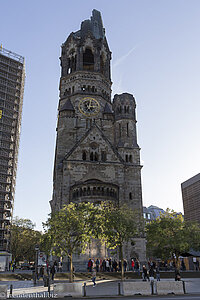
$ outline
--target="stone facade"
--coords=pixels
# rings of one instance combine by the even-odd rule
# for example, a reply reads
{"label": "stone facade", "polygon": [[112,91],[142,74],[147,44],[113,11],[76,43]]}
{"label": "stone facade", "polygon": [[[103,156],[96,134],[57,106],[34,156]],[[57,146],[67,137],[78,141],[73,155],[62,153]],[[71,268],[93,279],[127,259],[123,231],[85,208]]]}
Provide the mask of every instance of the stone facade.
{"label": "stone facade", "polygon": [[[104,200],[110,200],[116,203],[127,203],[132,209],[137,210],[142,216],[142,197],[141,178],[140,149],[137,143],[136,124],[136,104],[133,95],[126,93],[115,95],[111,102],[111,91],[110,64],[111,56],[101,18],[100,12],[93,10],[91,19],[83,21],[80,30],[70,34],[66,41],[62,46],[61,63],[60,96],[58,111],[57,136],[55,158],[53,190],[53,197],[50,202],[52,211],[61,209],[63,205],[72,202],[88,201],[98,203]],[[141,261],[145,261],[145,239],[137,239],[135,248]],[[85,257],[90,256],[106,256],[105,247],[98,246],[100,250],[97,251],[91,246]]]}

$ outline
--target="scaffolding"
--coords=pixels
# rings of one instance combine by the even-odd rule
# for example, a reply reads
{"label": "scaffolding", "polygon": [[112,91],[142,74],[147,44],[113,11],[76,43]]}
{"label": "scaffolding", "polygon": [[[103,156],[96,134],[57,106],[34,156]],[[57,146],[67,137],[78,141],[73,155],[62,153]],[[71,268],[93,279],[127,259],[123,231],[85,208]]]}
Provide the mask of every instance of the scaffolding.
{"label": "scaffolding", "polygon": [[25,69],[24,58],[18,54],[1,47],[0,48],[0,251],[10,251],[10,228],[13,210],[15,191],[16,178],[18,154],[21,122],[24,89]]}

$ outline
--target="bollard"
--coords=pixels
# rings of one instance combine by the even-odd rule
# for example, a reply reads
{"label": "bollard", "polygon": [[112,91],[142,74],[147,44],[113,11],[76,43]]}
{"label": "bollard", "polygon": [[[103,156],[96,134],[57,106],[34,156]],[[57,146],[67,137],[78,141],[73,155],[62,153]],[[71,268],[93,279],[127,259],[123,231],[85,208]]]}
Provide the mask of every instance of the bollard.
{"label": "bollard", "polygon": [[84,282],[83,289],[83,296],[86,297],[86,282]]}
{"label": "bollard", "polygon": [[121,293],[121,286],[119,281],[118,286],[118,294],[120,297]]}
{"label": "bollard", "polygon": [[48,278],[48,295],[50,299],[50,278]]}
{"label": "bollard", "polygon": [[185,281],[182,281],[183,285],[183,290],[184,294],[186,294],[185,283]]}
{"label": "bollard", "polygon": [[151,289],[151,294],[154,295],[154,281],[152,280],[150,281]]}
{"label": "bollard", "polygon": [[13,285],[11,283],[10,288],[10,293],[9,297],[12,298]]}

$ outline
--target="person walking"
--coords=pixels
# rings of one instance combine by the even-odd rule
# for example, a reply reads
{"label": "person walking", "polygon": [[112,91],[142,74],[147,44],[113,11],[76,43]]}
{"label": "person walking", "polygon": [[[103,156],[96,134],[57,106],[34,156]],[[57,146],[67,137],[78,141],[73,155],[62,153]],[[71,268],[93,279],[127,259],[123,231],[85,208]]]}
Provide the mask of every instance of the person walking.
{"label": "person walking", "polygon": [[109,260],[107,258],[106,263],[106,271],[109,272],[110,271],[109,266]]}
{"label": "person walking", "polygon": [[96,286],[96,268],[93,268],[92,272],[92,276],[93,288]]}
{"label": "person walking", "polygon": [[153,265],[152,265],[149,270],[149,278],[150,282],[154,281],[154,272],[155,274],[154,270]]}
{"label": "person walking", "polygon": [[140,277],[140,263],[138,259],[136,259],[135,266],[135,270],[138,274]]}
{"label": "person walking", "polygon": [[97,257],[95,264],[96,262],[96,271],[99,272],[99,267],[100,263],[98,258]]}
{"label": "person walking", "polygon": [[52,265],[54,266],[52,266],[50,271],[52,280],[53,282],[55,274],[56,273],[55,264]]}
{"label": "person walking", "polygon": [[156,267],[156,280],[159,281],[160,281],[160,269],[158,265]]}
{"label": "person walking", "polygon": [[92,272],[92,270],[93,264],[91,259],[89,259],[88,264],[88,271],[91,272]]}
{"label": "person walking", "polygon": [[147,271],[147,269],[145,265],[143,265],[142,273],[142,277],[143,281],[147,281],[148,276]]}
{"label": "person walking", "polygon": [[40,266],[38,277],[38,281],[42,276],[43,279],[44,273],[44,267],[42,266]]}
{"label": "person walking", "polygon": [[135,263],[133,258],[131,261],[131,265],[132,271],[134,271]]}

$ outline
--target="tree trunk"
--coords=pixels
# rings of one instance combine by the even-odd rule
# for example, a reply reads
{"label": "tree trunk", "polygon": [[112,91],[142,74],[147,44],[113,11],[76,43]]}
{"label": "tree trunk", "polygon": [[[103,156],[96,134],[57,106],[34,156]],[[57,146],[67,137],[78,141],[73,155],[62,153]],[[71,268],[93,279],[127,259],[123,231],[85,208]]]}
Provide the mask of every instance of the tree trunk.
{"label": "tree trunk", "polygon": [[176,253],[176,251],[174,252],[175,256],[174,260],[175,266],[175,268],[179,270],[180,269],[179,258],[179,253]]}
{"label": "tree trunk", "polygon": [[72,258],[72,254],[69,255],[70,263],[70,273],[69,282],[73,282],[73,265]]}
{"label": "tree trunk", "polygon": [[121,279],[123,282],[124,278],[124,265],[123,252],[123,248],[122,244],[120,244],[119,249],[120,253],[118,254],[120,254],[121,264]]}

